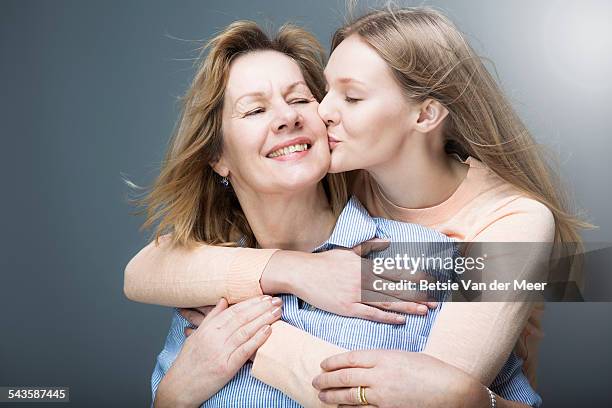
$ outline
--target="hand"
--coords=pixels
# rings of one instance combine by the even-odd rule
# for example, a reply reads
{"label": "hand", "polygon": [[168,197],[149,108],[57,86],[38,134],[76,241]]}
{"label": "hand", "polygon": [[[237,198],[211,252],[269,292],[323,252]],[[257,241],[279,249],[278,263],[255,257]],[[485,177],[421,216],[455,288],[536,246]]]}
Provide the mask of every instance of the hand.
{"label": "hand", "polygon": [[229,307],[226,300],[222,299],[209,313],[198,322],[198,329],[187,329],[189,335],[186,339],[179,355],[159,386],[156,401],[156,406],[162,406],[167,402],[172,406],[198,406],[208,399],[226,384],[267,339],[271,331],[270,324],[278,320],[281,314],[280,299],[275,300],[268,296],[261,296],[241,302]]}
{"label": "hand", "polygon": [[[204,320],[214,308],[214,306],[201,306],[203,307],[191,308],[179,308],[179,314],[189,322],[193,327],[187,327],[183,330],[186,337],[190,336],[202,323]],[[278,298],[272,298],[271,303],[276,306],[282,306],[282,300]],[[255,356],[254,352],[249,358],[249,360],[253,361]]]}
{"label": "hand", "polygon": [[420,353],[415,353],[392,350],[361,350],[347,352],[330,357],[321,363],[323,373],[314,378],[312,385],[320,391],[319,397],[324,403],[342,406],[360,405],[357,386],[366,387],[365,393],[369,406],[384,408],[401,408],[476,407],[488,407],[488,396],[484,387],[474,379],[464,372],[433,357]]}
{"label": "hand", "polygon": [[371,280],[380,279],[387,282],[409,278],[416,279],[424,279],[423,275],[402,276],[392,271],[385,275],[377,275],[370,273],[366,276],[362,276],[362,271],[372,271],[371,267],[361,265],[370,261],[361,257],[374,250],[381,250],[389,242],[367,242],[351,251],[338,249],[312,254],[289,251],[279,251],[273,255],[261,278],[261,286],[265,293],[291,293],[320,309],[343,316],[354,317],[390,324],[405,324],[405,316],[393,312],[422,315],[427,314],[429,308],[437,308],[437,302],[428,302],[424,296],[420,297],[414,292],[401,291],[376,293],[376,298],[384,301],[378,302],[361,302],[362,288],[362,277],[364,286],[371,286]]}

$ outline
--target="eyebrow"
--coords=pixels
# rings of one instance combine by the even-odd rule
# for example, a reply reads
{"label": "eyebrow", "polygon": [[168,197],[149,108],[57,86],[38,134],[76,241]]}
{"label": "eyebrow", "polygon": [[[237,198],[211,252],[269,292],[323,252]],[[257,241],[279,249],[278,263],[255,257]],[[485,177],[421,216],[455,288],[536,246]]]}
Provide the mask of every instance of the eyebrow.
{"label": "eyebrow", "polygon": [[338,82],[345,84],[353,83],[365,86],[365,83],[354,78],[346,77],[342,77],[335,80]]}

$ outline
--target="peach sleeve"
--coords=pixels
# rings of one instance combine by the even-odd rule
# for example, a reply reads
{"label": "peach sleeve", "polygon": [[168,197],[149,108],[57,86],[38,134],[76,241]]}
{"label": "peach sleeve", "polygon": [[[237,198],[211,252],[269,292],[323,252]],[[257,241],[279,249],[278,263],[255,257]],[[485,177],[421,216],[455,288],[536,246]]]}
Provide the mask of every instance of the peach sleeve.
{"label": "peach sleeve", "polygon": [[313,378],[322,372],[320,364],[325,358],[347,351],[347,350],[310,335],[282,321],[278,321],[272,324],[272,332],[267,340],[259,349],[255,357],[251,373],[257,379],[279,390],[303,406],[311,408],[332,406],[321,402],[318,397],[318,392],[312,385]]}
{"label": "peach sleeve", "polygon": [[[488,386],[499,372],[516,343],[533,309],[533,302],[485,302],[471,303],[451,302],[444,305],[433,326],[424,353],[430,355],[459,368],[476,378],[484,384]],[[480,242],[553,242],[555,227],[553,216],[545,206],[532,200],[525,199],[520,202],[520,206],[514,205],[513,211],[492,222],[471,241]],[[535,251],[534,256],[523,261],[519,273],[522,278],[528,279],[540,272],[535,270],[551,257],[546,245]],[[534,378],[535,362],[537,358],[537,341],[528,346],[530,361],[524,365],[533,371],[526,373],[530,380]],[[500,268],[498,274],[508,271],[506,263],[493,266]]]}
{"label": "peach sleeve", "polygon": [[206,305],[214,305],[223,296],[231,304],[262,294],[259,282],[264,269],[276,249],[261,249],[222,247],[204,245],[191,249],[172,247],[168,236],[162,236],[158,245],[153,241],[141,250],[126,266],[124,276],[124,291],[126,296],[133,301],[176,307],[196,307]]}

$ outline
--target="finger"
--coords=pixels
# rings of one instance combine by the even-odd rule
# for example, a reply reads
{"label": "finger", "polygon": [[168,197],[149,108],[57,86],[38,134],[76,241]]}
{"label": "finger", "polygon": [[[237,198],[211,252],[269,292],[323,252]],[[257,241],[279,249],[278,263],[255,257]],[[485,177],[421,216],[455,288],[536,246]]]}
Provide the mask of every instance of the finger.
{"label": "finger", "polygon": [[[315,377],[312,382],[313,387],[318,390],[325,390],[335,388],[346,388],[371,385],[370,380],[372,376],[372,371],[367,368],[344,368],[333,371],[323,372]],[[336,403],[348,403],[348,401],[340,401]]]}
{"label": "finger", "polygon": [[[336,406],[339,408],[350,408],[355,406],[356,405],[352,405],[340,404]],[[368,404],[366,405],[356,404],[363,408],[377,408],[377,406]]]}
{"label": "finger", "polygon": [[223,311],[229,308],[229,304],[227,300],[225,298],[221,298],[214,307],[207,315],[211,319],[212,319]]}
{"label": "finger", "polygon": [[372,252],[380,251],[386,249],[390,245],[390,241],[388,240],[377,238],[375,238],[364,242],[352,248],[352,249],[356,254],[361,256],[365,256]]}
{"label": "finger", "polygon": [[344,388],[331,390],[321,391],[318,395],[319,399],[323,402],[327,404],[334,405],[343,404],[349,406],[361,406],[359,398],[358,390],[355,386],[355,388]]}
{"label": "finger", "polygon": [[203,307],[198,307],[194,309],[197,310],[201,313],[206,316],[209,315],[212,310],[213,310],[215,306],[201,306]]}
{"label": "finger", "polygon": [[368,404],[362,405],[360,402],[359,387],[344,388],[324,390],[319,393],[318,396],[321,401],[325,403],[340,407],[352,407],[356,406],[365,407],[374,407],[377,405],[372,405],[373,401],[375,404],[374,393],[372,388],[362,386],[362,392]]}
{"label": "finger", "polygon": [[[427,303],[435,300],[431,294],[426,291],[423,291],[406,287],[405,290],[393,289],[388,289],[388,287],[382,286],[376,286],[374,287],[362,287],[362,299],[369,301],[378,301],[383,302],[387,301],[394,302],[400,301],[420,303]],[[375,290],[380,289],[382,290]]]}
{"label": "finger", "polygon": [[381,273],[375,275],[379,278],[383,278],[389,281],[398,282],[407,281],[414,282],[418,285],[422,279],[430,283],[435,282],[436,278],[430,274],[425,273],[421,271],[414,272],[412,271],[397,269],[388,269],[390,270],[385,270]]}
{"label": "finger", "polygon": [[[218,328],[226,328],[230,331],[227,333],[232,333],[240,327],[251,321],[262,314],[273,308],[277,307],[279,302],[283,302],[278,298],[273,299],[269,296],[265,295],[249,299],[233,305],[220,313],[215,321],[215,326]],[[278,304],[272,304],[272,300]]]}
{"label": "finger", "polygon": [[186,337],[187,337],[192,334],[195,330],[195,329],[188,327],[187,326],[184,330],[184,333]]}
{"label": "finger", "polygon": [[240,327],[231,334],[226,343],[230,349],[236,349],[246,342],[251,338],[263,327],[271,324],[280,318],[282,313],[282,308],[279,306],[262,314],[250,322]]}
{"label": "finger", "polygon": [[206,316],[199,311],[198,310],[182,308],[183,309],[179,309],[179,314],[193,326],[197,328],[201,324],[205,317]]}
{"label": "finger", "polygon": [[421,315],[425,315],[428,313],[429,309],[428,305],[414,302],[365,302],[363,303],[380,309],[385,310],[408,314]]}
{"label": "finger", "polygon": [[246,362],[261,346],[271,334],[271,329],[270,325],[265,325],[258,330],[254,336],[244,343],[229,355],[228,363],[232,368],[237,369],[243,366]]}
{"label": "finger", "polygon": [[406,320],[405,316],[404,316],[391,312],[384,311],[377,308],[360,303],[356,303],[350,306],[351,312],[351,316],[382,323],[393,324],[404,324]]}
{"label": "finger", "polygon": [[327,358],[321,362],[321,368],[326,371],[332,371],[344,368],[373,368],[376,364],[376,350],[355,350],[335,355]]}

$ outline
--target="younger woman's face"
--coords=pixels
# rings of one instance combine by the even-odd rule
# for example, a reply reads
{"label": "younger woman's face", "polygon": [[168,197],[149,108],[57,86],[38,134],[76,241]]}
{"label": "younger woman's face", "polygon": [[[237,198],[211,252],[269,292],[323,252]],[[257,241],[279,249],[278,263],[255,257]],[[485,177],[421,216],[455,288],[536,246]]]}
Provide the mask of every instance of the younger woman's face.
{"label": "younger woman's face", "polygon": [[298,66],[293,60],[284,54],[272,51],[257,51],[240,56],[232,62],[225,94],[222,119],[223,139],[223,152],[219,162],[213,166],[218,173],[224,176],[228,174],[235,191],[248,190],[257,193],[274,194],[300,190],[314,185],[322,179],[329,169],[330,157],[325,125],[318,115],[318,103],[310,91]]}
{"label": "younger woman's face", "polygon": [[407,140],[412,127],[410,118],[418,114],[407,100],[385,61],[357,35],[351,35],[339,44],[330,57],[325,73],[328,86],[328,92],[319,107],[319,114],[327,125],[331,157],[330,172],[334,173],[359,169],[372,169],[391,160]]}

